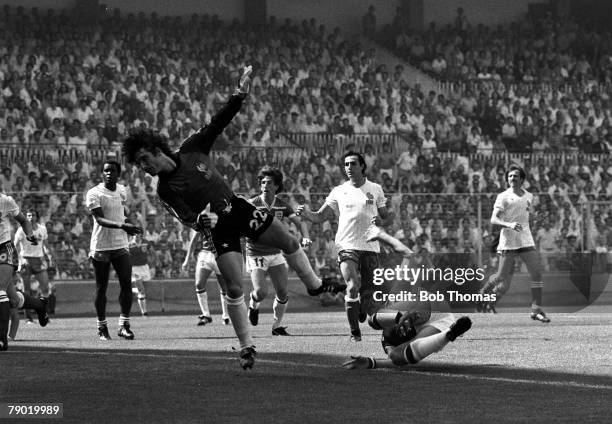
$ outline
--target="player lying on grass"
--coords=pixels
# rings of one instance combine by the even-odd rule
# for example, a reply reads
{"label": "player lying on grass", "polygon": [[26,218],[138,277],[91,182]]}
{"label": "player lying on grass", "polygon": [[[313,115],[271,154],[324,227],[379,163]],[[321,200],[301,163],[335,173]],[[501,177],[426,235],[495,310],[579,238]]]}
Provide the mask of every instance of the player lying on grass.
{"label": "player lying on grass", "polygon": [[[433,353],[440,351],[450,342],[454,341],[470,329],[472,324],[470,318],[463,316],[456,320],[446,302],[412,301],[396,301],[388,303],[369,318],[369,323],[371,327],[382,331],[382,346],[387,358],[378,359],[373,357],[353,356],[347,361],[342,364],[345,369],[361,369],[390,368],[415,364]],[[406,257],[412,251],[407,247],[378,227],[367,237],[390,245],[396,252],[401,253]],[[403,282],[395,282],[391,292],[397,292],[401,289],[420,290],[416,285],[412,286]]]}

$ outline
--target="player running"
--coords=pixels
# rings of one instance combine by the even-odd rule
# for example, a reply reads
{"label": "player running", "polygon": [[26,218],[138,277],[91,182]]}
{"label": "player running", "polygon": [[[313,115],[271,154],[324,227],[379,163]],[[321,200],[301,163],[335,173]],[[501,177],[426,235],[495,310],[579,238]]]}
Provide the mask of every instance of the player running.
{"label": "player running", "polygon": [[[519,257],[525,264],[532,280],[531,287],[532,302],[530,318],[545,323],[551,322],[542,309],[542,293],[543,289],[542,268],[529,225],[530,212],[534,202],[534,196],[522,187],[526,177],[525,171],[517,165],[511,165],[506,173],[506,178],[509,188],[496,196],[490,223],[502,227],[497,249],[500,254],[498,270],[479,291],[484,294],[489,293],[496,294],[496,302],[506,293],[510,286],[515,259]],[[477,309],[487,311],[492,305],[477,305]]]}
{"label": "player running", "polygon": [[226,282],[228,311],[233,326],[240,343],[240,364],[244,369],[253,368],[256,353],[251,336],[242,284],[242,256],[240,238],[244,236],[282,250],[288,263],[296,272],[307,288],[309,294],[315,296],[327,292],[339,292],[345,289],[346,285],[330,280],[321,280],[314,272],[305,253],[297,241],[278,220],[271,215],[259,210],[245,199],[235,195],[226,181],[217,169],[210,153],[215,140],[239,111],[250,87],[251,66],[246,66],[240,79],[238,87],[225,106],[215,114],[210,123],[183,141],[178,150],[173,153],[164,137],[149,130],[142,130],[132,133],[123,143],[122,149],[127,161],[136,165],[150,175],[159,177],[157,193],[167,210],[185,224],[198,231],[204,231],[210,228],[210,218],[203,212],[208,203],[212,212],[218,216],[217,226],[212,230],[213,242],[217,255],[217,265]]}
{"label": "player running", "polygon": [[[267,288],[265,282],[266,274],[269,276],[276,293],[273,306],[272,336],[290,336],[285,327],[281,325],[288,304],[288,274],[287,263],[280,249],[259,243],[247,238],[246,243],[246,258],[247,270],[250,274],[254,289],[250,294],[248,313],[250,323],[254,326],[258,325],[260,303],[267,297]],[[281,222],[286,218],[295,224],[301,231],[303,237],[302,246],[306,247],[313,243],[309,238],[307,226],[297,216],[290,205],[285,201],[277,196],[283,189],[283,174],[277,169],[266,166],[260,172],[258,176],[261,194],[249,200],[259,210],[273,215]]]}

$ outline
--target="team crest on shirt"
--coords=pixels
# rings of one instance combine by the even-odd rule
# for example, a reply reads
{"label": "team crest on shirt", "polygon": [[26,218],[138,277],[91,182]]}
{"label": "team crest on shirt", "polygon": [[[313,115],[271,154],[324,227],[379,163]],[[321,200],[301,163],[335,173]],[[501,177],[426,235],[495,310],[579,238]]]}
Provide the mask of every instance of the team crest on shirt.
{"label": "team crest on shirt", "polygon": [[278,220],[282,220],[284,216],[283,213],[283,211],[276,210],[274,214],[275,216]]}
{"label": "team crest on shirt", "polygon": [[196,169],[200,172],[204,174],[204,176],[206,179],[210,179],[212,175],[212,173],[210,169],[202,162],[198,162],[196,165]]}
{"label": "team crest on shirt", "polygon": [[367,198],[366,203],[368,205],[373,205],[374,203],[374,196],[369,192],[367,192],[366,195]]}

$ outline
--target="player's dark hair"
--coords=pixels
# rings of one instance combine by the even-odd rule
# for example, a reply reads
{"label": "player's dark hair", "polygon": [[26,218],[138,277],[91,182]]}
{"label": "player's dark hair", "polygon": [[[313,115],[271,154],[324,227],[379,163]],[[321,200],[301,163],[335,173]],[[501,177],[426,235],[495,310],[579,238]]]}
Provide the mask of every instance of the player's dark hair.
{"label": "player's dark hair", "polygon": [[277,194],[283,191],[283,175],[281,171],[276,168],[265,165],[260,171],[258,175],[258,180],[261,184],[261,180],[265,177],[269,177],[273,179],[274,184],[278,186],[276,193]]}
{"label": "player's dark hair", "polygon": [[40,219],[40,215],[38,211],[33,207],[31,207],[27,209],[26,213],[32,213],[37,217],[35,218]]}
{"label": "player's dark hair", "polygon": [[114,160],[105,160],[102,165],[102,170],[103,170],[105,165],[108,164],[115,166],[115,167],[117,170],[119,176],[121,173],[121,167],[120,163]]}
{"label": "player's dark hair", "polygon": [[509,167],[505,174],[505,181],[508,182],[508,176],[511,171],[519,171],[519,175],[523,181],[526,179],[526,173],[524,170],[524,169],[517,165],[514,164]]}
{"label": "player's dark hair", "polygon": [[173,158],[174,154],[170,147],[166,138],[158,133],[150,129],[141,129],[133,132],[124,140],[122,147],[122,152],[128,163],[135,163],[136,159],[135,157],[137,152],[142,148],[152,153],[157,147],[165,154]]}
{"label": "player's dark hair", "polygon": [[365,174],[367,167],[364,157],[359,153],[351,150],[351,151],[346,152],[343,156],[342,161],[343,159],[343,165],[344,167],[344,162],[347,157],[351,156],[355,156],[357,157],[359,162],[362,167],[362,172]]}

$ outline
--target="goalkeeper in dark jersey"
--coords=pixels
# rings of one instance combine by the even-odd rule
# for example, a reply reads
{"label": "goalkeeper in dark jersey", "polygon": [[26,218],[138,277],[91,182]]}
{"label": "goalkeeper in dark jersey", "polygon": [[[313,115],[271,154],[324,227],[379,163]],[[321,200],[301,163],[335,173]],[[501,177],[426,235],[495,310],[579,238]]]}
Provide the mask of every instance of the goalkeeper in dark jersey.
{"label": "goalkeeper in dark jersey", "polygon": [[215,114],[210,123],[183,141],[177,152],[171,150],[166,139],[157,133],[147,130],[140,130],[133,133],[124,141],[122,149],[127,161],[136,165],[147,173],[159,177],[157,193],[166,208],[182,222],[198,231],[204,231],[210,227],[210,218],[202,212],[209,203],[210,210],[218,216],[218,222],[212,233],[217,256],[217,263],[227,285],[227,298],[228,312],[241,346],[240,357],[241,366],[245,369],[253,367],[255,357],[255,350],[252,342],[241,280],[242,276],[242,258],[240,238],[244,236],[261,243],[281,249],[288,263],[296,272],[307,288],[309,294],[315,296],[325,292],[340,292],[346,288],[345,284],[329,280],[321,280],[314,272],[307,257],[298,242],[274,216],[258,209],[243,198],[236,196],[217,169],[210,155],[211,149],[217,137],[239,111],[250,87],[252,67],[247,65],[240,79],[238,87],[225,106]]}

